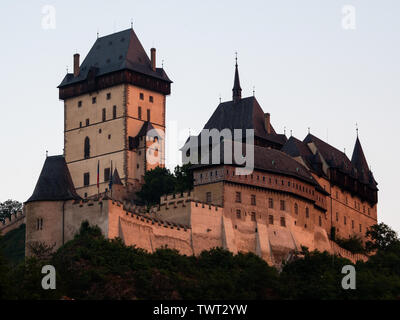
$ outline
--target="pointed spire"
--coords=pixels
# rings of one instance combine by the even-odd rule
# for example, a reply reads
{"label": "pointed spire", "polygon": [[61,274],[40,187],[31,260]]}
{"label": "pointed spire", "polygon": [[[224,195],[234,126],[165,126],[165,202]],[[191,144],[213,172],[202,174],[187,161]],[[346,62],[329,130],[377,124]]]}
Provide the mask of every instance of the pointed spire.
{"label": "pointed spire", "polygon": [[236,55],[235,60],[236,60],[235,69],[234,86],[232,90],[233,92],[233,101],[235,102],[239,102],[237,101],[241,100],[241,92],[242,90],[240,86],[240,82],[238,69],[237,58],[237,52],[234,54]]}
{"label": "pointed spire", "polygon": [[360,179],[366,182],[368,181],[368,177],[369,169],[362,147],[358,136],[357,136],[355,145],[351,161],[353,165],[357,170]]}

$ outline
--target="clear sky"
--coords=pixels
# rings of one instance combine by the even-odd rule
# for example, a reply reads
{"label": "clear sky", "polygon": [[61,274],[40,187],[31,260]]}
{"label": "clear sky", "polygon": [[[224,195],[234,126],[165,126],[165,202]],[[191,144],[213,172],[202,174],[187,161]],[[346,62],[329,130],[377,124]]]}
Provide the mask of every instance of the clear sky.
{"label": "clear sky", "polygon": [[[223,101],[231,99],[234,71],[234,52],[238,51],[241,82],[244,96],[252,95],[253,85],[258,100],[264,111],[271,113],[271,122],[277,131],[291,133],[301,140],[306,136],[308,126],[313,134],[325,140],[351,157],[356,136],[355,124],[358,123],[360,140],[380,188],[378,214],[380,220],[400,231],[400,196],[397,189],[400,175],[398,168],[400,153],[399,141],[400,65],[400,2],[396,0],[343,0],[215,1],[151,1],[0,1],[1,56],[0,63],[1,112],[0,123],[0,165],[1,171],[0,202],[9,198],[26,201],[33,190],[48,150],[50,155],[61,154],[63,147],[63,103],[58,100],[57,86],[65,75],[67,66],[72,71],[72,55],[79,51],[82,60],[94,42],[98,31],[101,36],[129,28],[132,19],[135,31],[147,51],[154,45],[157,49],[158,66],[164,58],[164,67],[173,82],[171,95],[167,100],[167,126],[176,124],[179,129],[196,133],[202,128],[218,104],[220,94]],[[342,11],[344,5],[352,5],[355,10],[355,19]],[[178,158],[169,152],[169,159]]]}

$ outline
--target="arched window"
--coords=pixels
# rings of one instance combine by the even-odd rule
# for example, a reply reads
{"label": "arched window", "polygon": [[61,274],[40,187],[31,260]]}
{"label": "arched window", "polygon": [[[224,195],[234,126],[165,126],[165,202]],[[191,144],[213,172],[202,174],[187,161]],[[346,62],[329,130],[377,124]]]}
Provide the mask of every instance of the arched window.
{"label": "arched window", "polygon": [[294,210],[295,214],[298,214],[298,205],[296,202],[294,205]]}
{"label": "arched window", "polygon": [[85,159],[90,158],[90,141],[88,137],[86,137],[84,143],[84,157]]}
{"label": "arched window", "polygon": [[309,209],[310,208],[306,207],[306,218],[309,218]]}

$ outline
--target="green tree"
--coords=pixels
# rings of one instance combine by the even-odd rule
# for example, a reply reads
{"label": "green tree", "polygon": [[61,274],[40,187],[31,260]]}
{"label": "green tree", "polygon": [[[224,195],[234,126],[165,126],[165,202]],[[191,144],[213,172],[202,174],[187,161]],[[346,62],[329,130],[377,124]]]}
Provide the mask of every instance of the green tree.
{"label": "green tree", "polygon": [[363,242],[360,237],[356,236],[358,235],[354,235],[347,238],[348,239],[336,237],[336,241],[338,245],[347,250],[353,253],[365,253],[366,251]]}
{"label": "green tree", "polygon": [[396,232],[384,223],[380,223],[372,226],[367,229],[366,235],[369,239],[366,243],[366,247],[368,252],[375,250],[385,250],[394,245],[398,245],[400,241]]}
{"label": "green tree", "polygon": [[150,170],[145,173],[144,178],[144,183],[141,189],[137,194],[141,201],[148,206],[154,205],[159,203],[162,195],[173,193],[175,189],[176,180],[173,174],[166,168],[157,167],[154,169]]}
{"label": "green tree", "polygon": [[176,179],[175,191],[176,193],[180,193],[192,190],[194,181],[193,175],[193,171],[189,169],[193,166],[189,163],[181,166],[176,166],[174,170],[174,174]]}
{"label": "green tree", "polygon": [[14,200],[9,199],[4,202],[0,203],[0,221],[4,221],[5,219],[10,217],[11,215],[16,213],[21,210],[22,210],[22,203],[19,202]]}

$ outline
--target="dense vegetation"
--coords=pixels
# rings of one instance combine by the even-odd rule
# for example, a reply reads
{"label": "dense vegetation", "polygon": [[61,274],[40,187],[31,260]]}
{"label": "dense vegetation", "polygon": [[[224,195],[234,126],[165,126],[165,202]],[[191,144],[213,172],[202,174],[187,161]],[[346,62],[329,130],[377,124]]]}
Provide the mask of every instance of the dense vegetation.
{"label": "dense vegetation", "polygon": [[147,206],[158,204],[162,195],[176,193],[180,193],[192,190],[193,186],[193,175],[190,169],[191,165],[187,164],[182,166],[176,166],[173,174],[166,168],[156,167],[155,169],[147,171],[144,176],[144,183],[141,189],[137,194],[140,200]]}
{"label": "dense vegetation", "polygon": [[[369,233],[370,240],[375,243],[374,249],[376,253],[365,263],[359,262],[355,265],[357,290],[343,290],[340,283],[344,276],[341,272],[343,266],[351,263],[348,260],[317,251],[309,252],[305,247],[298,257],[285,265],[280,272],[252,253],[234,255],[228,251],[218,248],[206,251],[197,257],[180,255],[174,250],[163,248],[151,254],[137,248],[124,245],[121,239],[105,239],[99,228],[90,226],[87,222],[82,224],[80,233],[53,254],[48,255],[46,246],[37,246],[36,251],[39,258],[30,258],[16,267],[12,267],[0,252],[0,299],[59,299],[65,296],[76,299],[400,299],[400,242],[395,233],[384,224],[374,226]],[[57,290],[41,290],[41,267],[47,264],[54,265],[57,272]]]}
{"label": "dense vegetation", "polygon": [[17,213],[17,212],[22,210],[22,203],[14,200],[9,199],[9,200],[2,202],[0,202],[0,223],[8,218],[10,218],[11,215]]}

